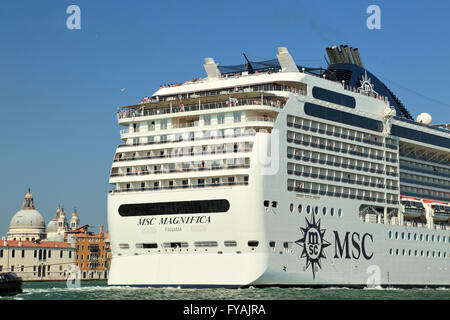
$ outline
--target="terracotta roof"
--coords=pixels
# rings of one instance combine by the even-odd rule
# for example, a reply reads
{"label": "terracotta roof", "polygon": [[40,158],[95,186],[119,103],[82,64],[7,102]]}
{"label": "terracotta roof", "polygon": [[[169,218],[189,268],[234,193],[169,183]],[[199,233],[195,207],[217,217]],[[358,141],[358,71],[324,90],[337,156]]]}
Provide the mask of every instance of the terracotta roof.
{"label": "terracotta roof", "polygon": [[[50,247],[55,248],[72,248],[72,246],[68,243],[60,241],[41,241],[40,243],[36,243],[31,241],[21,241],[22,244],[21,247],[37,247],[46,248]],[[0,240],[0,247],[5,247],[5,241],[7,242],[6,246],[9,247],[19,247],[19,241],[17,240]]]}

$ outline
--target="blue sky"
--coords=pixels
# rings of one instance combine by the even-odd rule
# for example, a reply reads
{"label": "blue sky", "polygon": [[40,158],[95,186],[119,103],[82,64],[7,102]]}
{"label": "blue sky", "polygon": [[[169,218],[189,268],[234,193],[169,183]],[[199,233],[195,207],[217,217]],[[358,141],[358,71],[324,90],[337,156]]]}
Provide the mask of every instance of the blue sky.
{"label": "blue sky", "polygon": [[[342,44],[359,48],[365,67],[390,87],[415,117],[422,112],[429,112],[437,122],[450,122],[450,99],[448,75],[450,68],[448,35],[450,26],[447,15],[450,5],[448,1],[283,1],[159,1],[43,0],[39,1],[3,0],[0,5],[0,110],[3,136],[0,141],[1,158],[0,211],[0,235],[6,235],[11,217],[20,207],[27,188],[31,186],[37,207],[48,223],[60,202],[70,214],[76,206],[82,222],[93,226],[106,225],[106,202],[109,174],[115,149],[120,142],[118,125],[115,116],[118,107],[138,102],[143,96],[150,95],[163,83],[181,82],[194,76],[204,76],[203,57],[212,57],[222,65],[243,64],[242,52],[254,60],[275,58],[277,46],[286,46],[299,65],[324,66],[325,47]],[[374,4],[381,8],[381,30],[370,30],[366,27],[367,7]],[[81,10],[81,30],[67,30],[67,6],[77,4]]]}

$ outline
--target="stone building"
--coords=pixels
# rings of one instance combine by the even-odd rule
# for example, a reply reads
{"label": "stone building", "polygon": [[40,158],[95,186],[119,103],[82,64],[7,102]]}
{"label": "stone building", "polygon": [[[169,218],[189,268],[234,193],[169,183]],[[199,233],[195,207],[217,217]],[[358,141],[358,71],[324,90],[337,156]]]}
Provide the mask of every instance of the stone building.
{"label": "stone building", "polygon": [[25,281],[46,281],[67,280],[67,271],[75,262],[75,248],[69,244],[64,242],[44,241],[38,241],[6,240],[4,239],[0,241],[0,272],[14,272]]}

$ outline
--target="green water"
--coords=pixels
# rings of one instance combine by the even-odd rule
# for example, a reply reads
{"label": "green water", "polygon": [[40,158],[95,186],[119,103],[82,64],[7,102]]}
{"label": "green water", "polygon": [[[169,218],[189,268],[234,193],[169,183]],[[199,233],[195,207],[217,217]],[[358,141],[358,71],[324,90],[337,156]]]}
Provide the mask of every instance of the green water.
{"label": "green water", "polygon": [[412,299],[427,300],[450,300],[450,289],[397,289],[393,288],[385,289],[358,289],[336,288],[316,289],[294,288],[278,288],[274,287],[268,288],[228,289],[195,289],[115,287],[107,286],[106,281],[81,282],[81,288],[67,288],[66,282],[25,282],[23,286],[23,293],[12,297],[0,297],[0,300],[10,299],[17,300],[141,300],[312,300],[336,300],[393,300],[397,299],[408,300]]}

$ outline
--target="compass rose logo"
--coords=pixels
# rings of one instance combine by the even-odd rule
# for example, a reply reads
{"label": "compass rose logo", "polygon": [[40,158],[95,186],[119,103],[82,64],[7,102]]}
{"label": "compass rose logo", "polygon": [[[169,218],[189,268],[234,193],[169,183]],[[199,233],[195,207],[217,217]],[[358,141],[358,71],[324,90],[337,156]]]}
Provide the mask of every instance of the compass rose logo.
{"label": "compass rose logo", "polygon": [[306,257],[306,269],[311,266],[313,275],[313,279],[315,279],[315,274],[317,267],[321,268],[321,258],[327,259],[323,250],[331,244],[323,238],[326,230],[320,228],[320,218],[316,223],[314,214],[312,217],[312,222],[309,222],[307,218],[305,218],[306,222],[306,227],[304,228],[300,227],[303,234],[303,238],[294,242],[303,248],[303,250],[301,254],[301,258]]}
{"label": "compass rose logo", "polygon": [[362,92],[369,93],[373,92],[376,93],[373,89],[374,85],[374,84],[371,83],[371,78],[368,77],[367,72],[366,70],[365,73],[361,78],[360,83],[361,84],[360,89]]}

